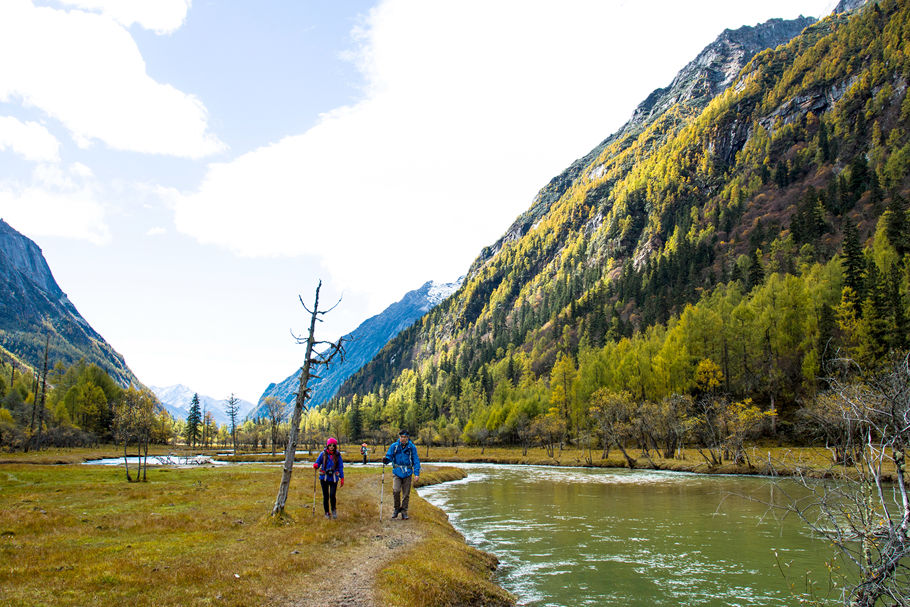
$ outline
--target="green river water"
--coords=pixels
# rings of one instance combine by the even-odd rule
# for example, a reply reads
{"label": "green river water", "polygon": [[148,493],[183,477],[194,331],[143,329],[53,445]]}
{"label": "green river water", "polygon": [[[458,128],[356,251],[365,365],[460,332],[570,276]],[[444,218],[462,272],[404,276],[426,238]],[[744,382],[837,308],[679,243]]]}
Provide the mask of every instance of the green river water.
{"label": "green river water", "polygon": [[810,534],[794,516],[783,518],[762,503],[781,499],[781,488],[772,479],[736,476],[715,476],[628,470],[458,464],[470,472],[465,480],[420,489],[421,495],[447,512],[454,526],[475,546],[495,554],[501,562],[495,581],[518,596],[521,605],[686,606],[771,606],[797,604],[775,559],[775,551],[793,583],[804,590],[807,570],[820,582],[821,595],[828,591],[824,562],[832,556],[830,546]]}

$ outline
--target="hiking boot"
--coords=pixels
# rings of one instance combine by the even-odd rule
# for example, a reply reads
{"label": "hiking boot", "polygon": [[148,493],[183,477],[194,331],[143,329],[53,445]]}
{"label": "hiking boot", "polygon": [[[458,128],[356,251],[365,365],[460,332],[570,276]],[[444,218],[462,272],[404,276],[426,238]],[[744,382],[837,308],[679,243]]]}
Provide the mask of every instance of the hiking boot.
{"label": "hiking boot", "polygon": [[330,519],[331,517],[330,513],[326,512],[324,515],[324,516],[326,519]]}
{"label": "hiking boot", "polygon": [[336,511],[332,511],[331,516],[332,519],[337,519],[338,517],[337,513]]}
{"label": "hiking boot", "polygon": [[407,511],[402,511],[401,516],[403,520],[407,520],[409,517],[407,513]]}
{"label": "hiking boot", "polygon": [[396,519],[398,516],[400,512],[400,509],[395,509],[392,516],[391,515],[391,519]]}

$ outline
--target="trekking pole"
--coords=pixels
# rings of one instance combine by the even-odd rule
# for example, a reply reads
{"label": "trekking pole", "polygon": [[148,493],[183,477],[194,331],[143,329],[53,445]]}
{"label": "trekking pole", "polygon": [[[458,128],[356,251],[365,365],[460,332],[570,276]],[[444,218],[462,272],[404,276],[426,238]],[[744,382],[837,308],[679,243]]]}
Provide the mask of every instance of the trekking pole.
{"label": "trekking pole", "polygon": [[313,494],[313,502],[312,509],[314,518],[317,510],[315,510],[316,504],[316,480],[318,476],[318,470],[314,469],[314,473]]}
{"label": "trekking pole", "polygon": [[379,514],[380,521],[382,521],[383,500],[384,486],[384,472],[386,464],[383,464],[382,468],[381,481],[380,503]]}

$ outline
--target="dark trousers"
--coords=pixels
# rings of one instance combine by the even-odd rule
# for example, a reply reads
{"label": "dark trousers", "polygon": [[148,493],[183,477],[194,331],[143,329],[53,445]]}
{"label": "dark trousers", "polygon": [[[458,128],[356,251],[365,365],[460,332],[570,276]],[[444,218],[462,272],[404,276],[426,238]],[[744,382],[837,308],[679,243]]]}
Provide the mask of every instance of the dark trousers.
{"label": "dark trousers", "polygon": [[328,481],[320,479],[323,497],[323,504],[325,513],[329,513],[331,505],[331,511],[336,511],[336,501],[337,481]]}

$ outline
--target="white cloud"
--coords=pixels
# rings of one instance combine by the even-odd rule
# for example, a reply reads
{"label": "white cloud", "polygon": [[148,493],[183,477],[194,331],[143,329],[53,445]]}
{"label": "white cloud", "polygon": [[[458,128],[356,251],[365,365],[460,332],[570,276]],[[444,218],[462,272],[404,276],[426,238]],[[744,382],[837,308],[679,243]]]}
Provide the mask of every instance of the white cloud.
{"label": "white cloud", "polygon": [[5,116],[0,116],[0,150],[8,149],[30,161],[37,162],[59,162],[59,141],[42,125],[31,121],[23,122],[13,117]]}
{"label": "white cloud", "polygon": [[157,227],[153,227],[146,231],[146,235],[151,237],[158,236],[166,234],[165,228],[159,226]]}
{"label": "white cloud", "polygon": [[[774,16],[795,17],[802,6],[794,2],[741,3],[713,0],[698,3],[570,1],[565,2],[388,0],[372,11],[360,30],[358,64],[365,78],[363,101],[328,112],[313,129],[239,156],[230,162],[212,164],[197,191],[174,195],[176,227],[203,242],[222,245],[244,256],[319,255],[340,288],[354,288],[386,303],[429,278],[452,278],[464,272],[481,247],[495,240],[548,180],[616,129],[651,90],[663,85],[724,28],[756,23]],[[823,4],[826,0],[806,0],[801,8]]]}
{"label": "white cloud", "polygon": [[59,0],[62,4],[86,10],[98,11],[109,16],[124,26],[129,27],[134,24],[153,31],[158,34],[165,34],[170,33],[180,28],[184,22],[192,0]]}
{"label": "white cloud", "polygon": [[110,242],[110,233],[105,220],[104,207],[98,201],[98,188],[90,176],[85,176],[84,167],[76,165],[65,171],[55,165],[39,165],[36,169],[31,183],[25,184],[14,181],[0,183],[0,216],[18,230],[33,236],[57,236],[87,240],[98,245]]}
{"label": "white cloud", "polygon": [[224,150],[224,144],[208,130],[206,109],[199,99],[149,77],[141,53],[125,28],[108,16],[75,10],[67,11],[35,7],[27,0],[3,0],[0,4],[0,101],[15,102],[39,109],[62,123],[81,147],[89,147],[96,139],[115,149],[193,158],[199,158]]}

